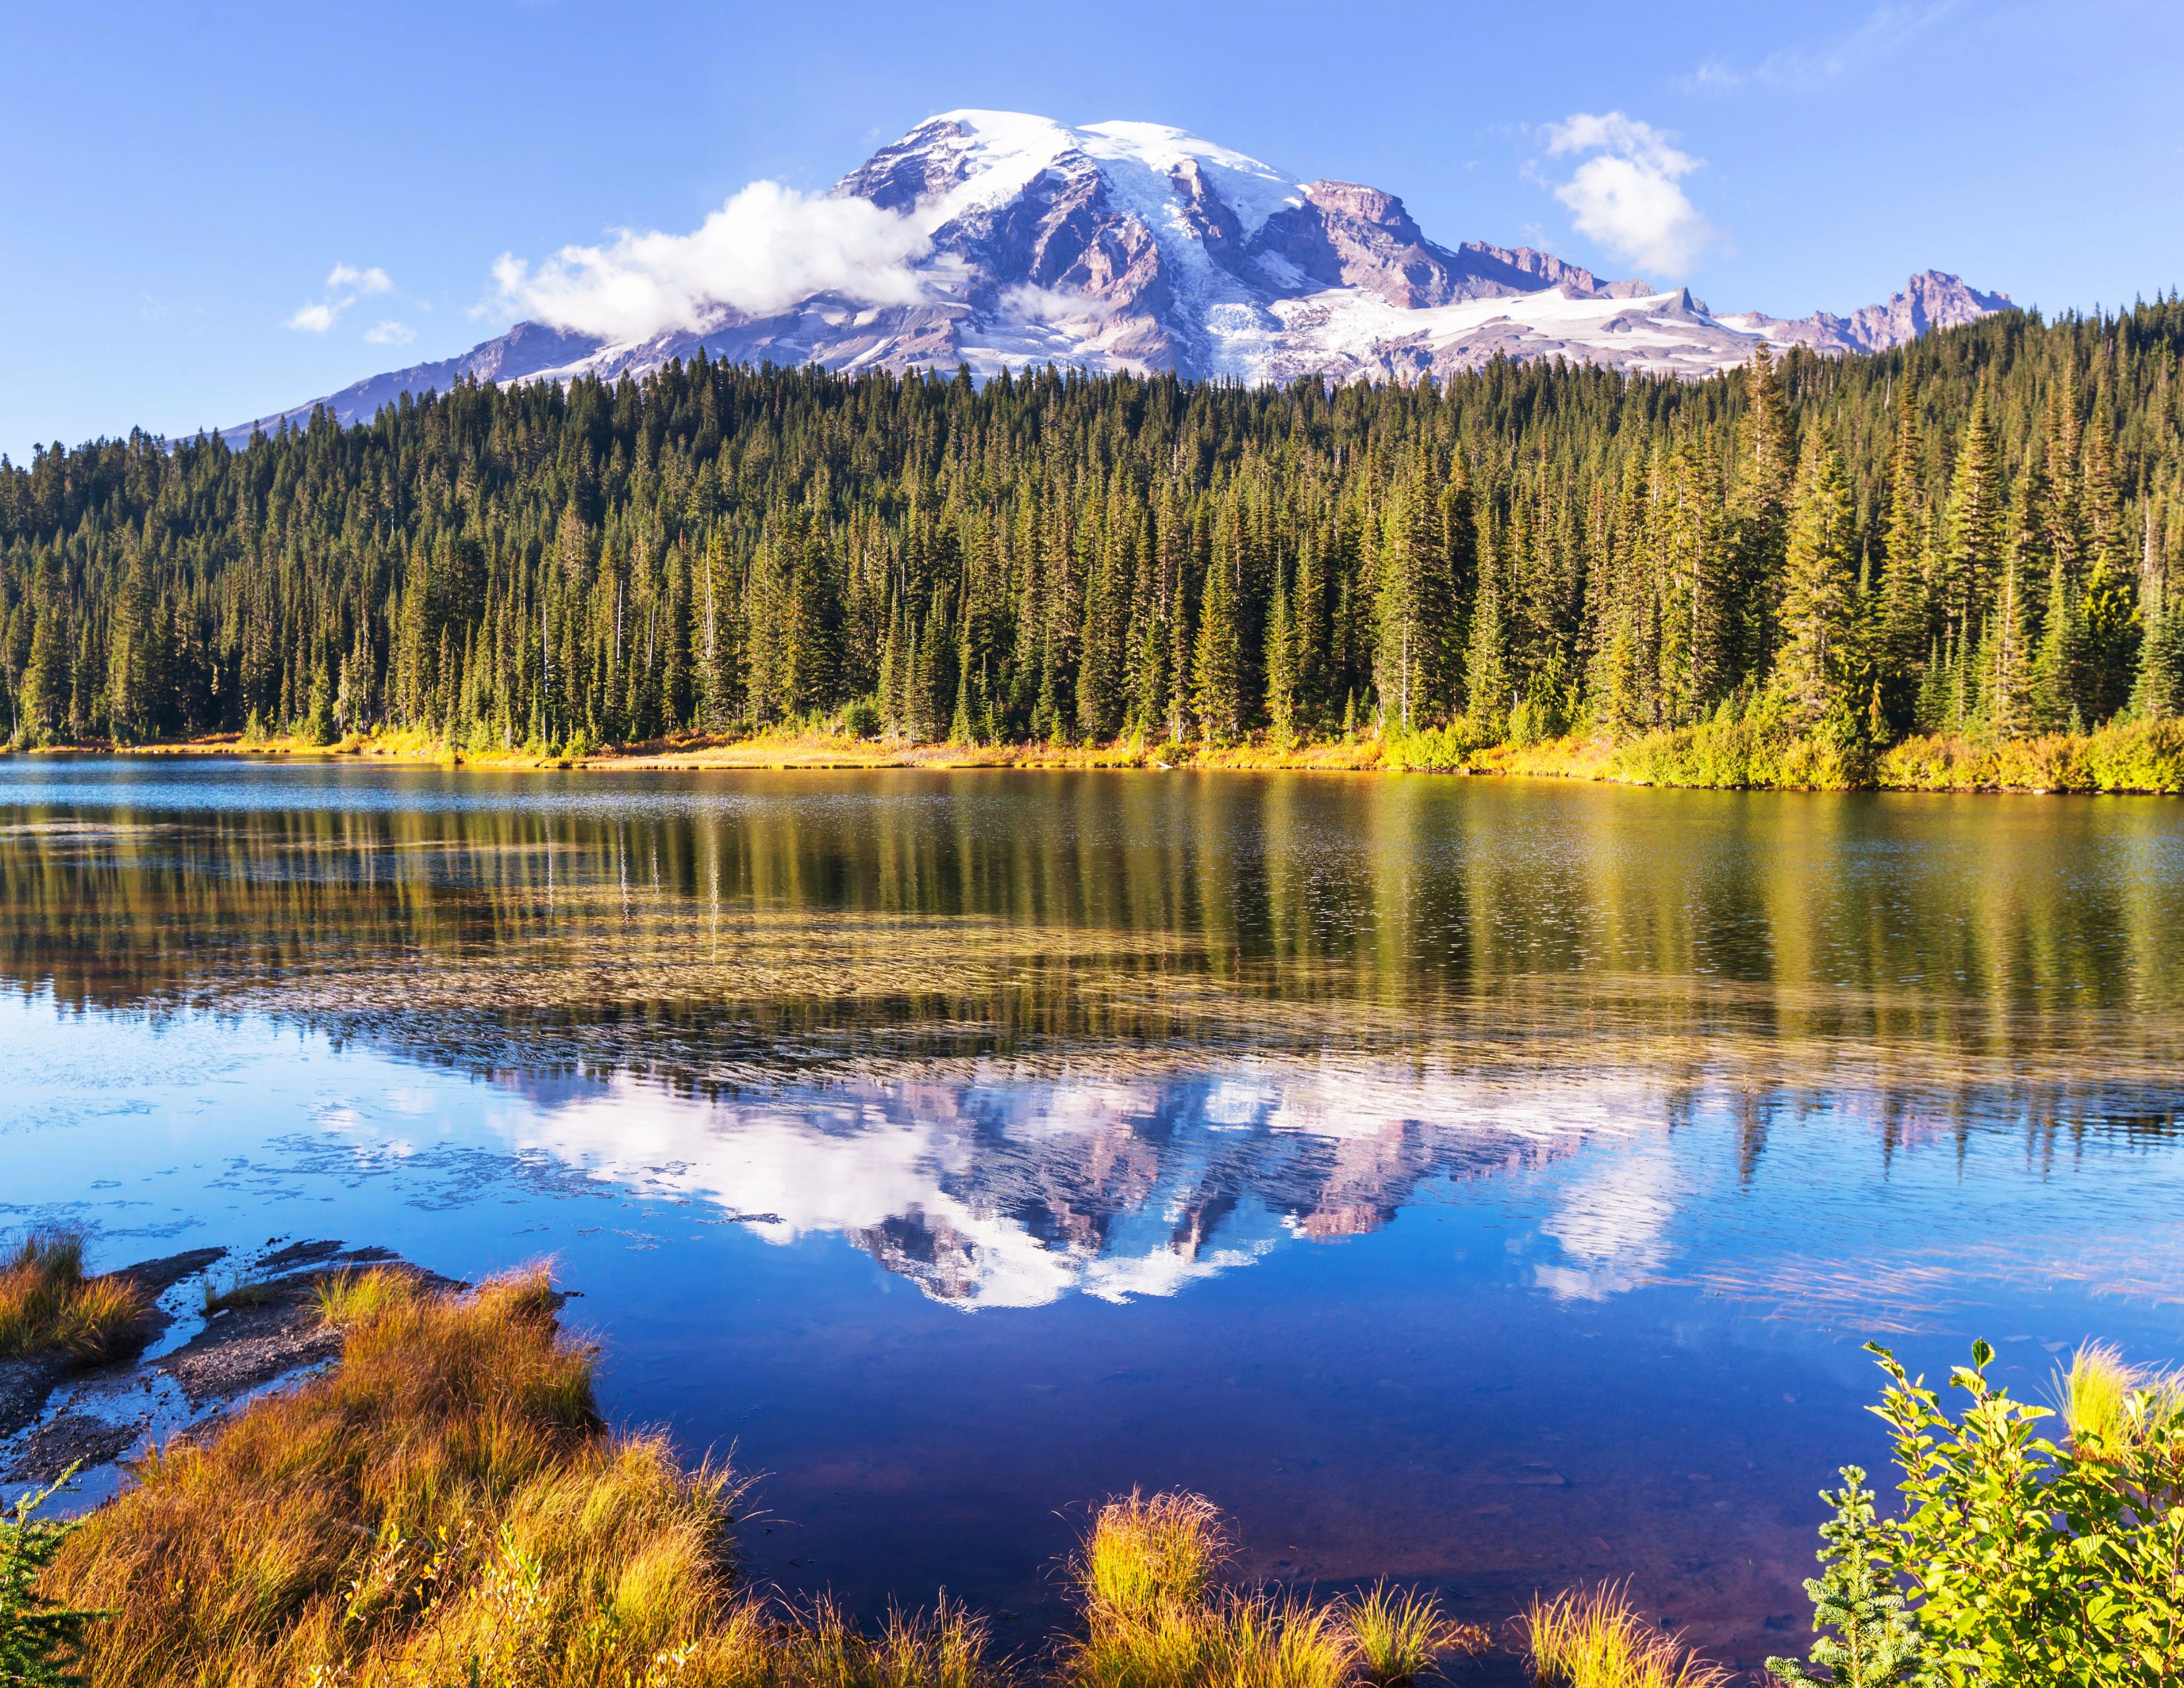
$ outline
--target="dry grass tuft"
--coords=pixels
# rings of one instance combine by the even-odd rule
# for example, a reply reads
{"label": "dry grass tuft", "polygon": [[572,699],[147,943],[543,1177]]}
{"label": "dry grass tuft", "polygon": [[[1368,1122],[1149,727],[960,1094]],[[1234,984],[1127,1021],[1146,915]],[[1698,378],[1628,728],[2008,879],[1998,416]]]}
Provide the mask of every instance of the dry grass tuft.
{"label": "dry grass tuft", "polygon": [[877,1637],[861,1633],[833,1602],[822,1599],[802,1611],[793,1612],[773,1630],[763,1669],[768,1684],[792,1688],[979,1688],[1007,1681],[1009,1670],[993,1656],[986,1624],[942,1595],[931,1613],[893,1611]]}
{"label": "dry grass tuft", "polygon": [[1594,1590],[1569,1591],[1546,1602],[1535,1597],[1522,1621],[1534,1679],[1545,1688],[1726,1688],[1731,1673],[1691,1652],[1679,1636],[1661,1631],[1637,1613],[1621,1585],[1607,1585]]}
{"label": "dry grass tuft", "polygon": [[1231,1532],[1218,1509],[1202,1496],[1167,1491],[1147,1497],[1135,1492],[1108,1502],[1097,1511],[1072,1566],[1073,1578],[1090,1617],[1145,1618],[1163,1609],[1203,1604],[1218,1573],[1234,1550]]}
{"label": "dry grass tuft", "polygon": [[33,1233],[0,1267],[0,1357],[59,1351],[96,1362],[122,1357],[142,1345],[152,1299],[135,1280],[115,1273],[86,1279],[82,1273],[83,1237],[74,1232]]}
{"label": "dry grass tuft", "polygon": [[2068,1368],[2056,1373],[2053,1394],[2072,1440],[2084,1448],[2099,1448],[2111,1457],[2184,1417],[2184,1373],[2129,1364],[2114,1346],[2089,1342],[2076,1351]]}
{"label": "dry grass tuft", "polygon": [[1485,1632],[1449,1622],[1431,1595],[1381,1588],[1345,1600],[1318,1603],[1290,1593],[1224,1588],[1217,1579],[1234,1550],[1233,1533],[1219,1510],[1201,1496],[1184,1493],[1134,1494],[1110,1501],[1096,1513],[1069,1570],[1083,1604],[1085,1632],[1063,1655],[1063,1676],[1078,1688],[1379,1688],[1414,1681],[1450,1654],[1485,1651]]}
{"label": "dry grass tuft", "polygon": [[731,1592],[727,1528],[736,1488],[725,1473],[682,1471],[663,1437],[606,1435],[592,1404],[592,1353],[560,1333],[544,1272],[521,1272],[462,1295],[425,1291],[407,1273],[380,1267],[330,1284],[326,1301],[346,1333],[343,1363],[330,1373],[255,1404],[205,1440],[178,1440],[136,1465],[137,1484],[84,1522],[47,1578],[51,1593],[117,1614],[94,1635],[87,1677],[93,1688],[214,1683],[241,1688],[461,1682],[529,1688],[744,1679],[742,1657],[760,1630]]}
{"label": "dry grass tuft", "polygon": [[1357,1652],[1360,1676],[1372,1688],[1399,1688],[1435,1671],[1446,1656],[1476,1656],[1486,1651],[1491,1641],[1484,1629],[1449,1620],[1435,1596],[1418,1591],[1392,1589],[1384,1583],[1344,1602],[1341,1613]]}

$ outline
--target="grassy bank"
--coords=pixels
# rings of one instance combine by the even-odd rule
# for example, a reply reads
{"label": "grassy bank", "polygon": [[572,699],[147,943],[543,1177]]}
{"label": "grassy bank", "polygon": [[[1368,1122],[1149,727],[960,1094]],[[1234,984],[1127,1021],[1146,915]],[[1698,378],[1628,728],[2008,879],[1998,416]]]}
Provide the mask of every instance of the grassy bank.
{"label": "grassy bank", "polygon": [[1694,788],[2117,793],[2173,794],[2184,790],[2184,721],[2169,719],[2113,723],[2090,733],[1997,740],[1960,734],[1916,736],[1878,750],[1853,733],[1800,730],[1780,715],[1760,708],[1745,716],[1616,741],[1570,736],[1525,745],[1467,744],[1459,728],[1416,735],[1385,748],[1389,766],[1485,773],[1524,774]]}
{"label": "grassy bank", "polygon": [[[1076,1612],[1072,1630],[1034,1657],[1004,1656],[982,1619],[947,1601],[861,1629],[829,1602],[785,1605],[738,1580],[732,1529],[741,1487],[726,1470],[680,1466],[662,1435],[610,1434],[593,1406],[591,1350],[563,1333],[545,1273],[530,1269],[463,1293],[432,1287],[404,1268],[376,1267],[326,1280],[320,1305],[343,1339],[339,1365],[138,1462],[136,1484],[73,1527],[40,1524],[24,1503],[0,1524],[0,1682],[131,1688],[1402,1688],[1496,1644],[1485,1630],[1451,1622],[1432,1595],[1380,1586],[1329,1597],[1227,1580],[1235,1541],[1226,1519],[1202,1496],[1131,1494],[1099,1507],[1063,1571]],[[1795,1688],[1950,1681],[2011,1688],[2061,1681],[2118,1688],[2175,1683],[2184,1670],[2184,1623],[2176,1611],[2184,1474],[2184,1379],[2088,1346],[2053,1381],[2058,1411],[2014,1400],[1988,1382],[1986,1344],[1949,1380],[1970,1400],[1959,1416],[1879,1348],[1901,1507],[1884,1516],[1849,1466],[1823,1530],[1810,1659],[1772,1658],[1769,1671]],[[1543,1688],[1726,1688],[1727,1674],[1645,1619],[1614,1585],[1538,1596],[1502,1638]]]}
{"label": "grassy bank", "polygon": [[[739,1688],[1399,1688],[1493,1644],[1485,1630],[1450,1622],[1433,1596],[1382,1587],[1330,1598],[1232,1585],[1223,1576],[1235,1546],[1226,1520],[1200,1496],[1131,1495],[1099,1507],[1065,1571],[1079,1615],[1074,1632],[1034,1658],[1004,1657],[981,1618],[948,1602],[862,1630],[829,1603],[785,1605],[738,1582],[732,1525],[741,1488],[725,1470],[683,1468],[660,1435],[610,1434],[594,1410],[590,1350],[562,1332],[545,1274],[523,1271],[465,1294],[429,1289],[399,1268],[376,1268],[328,1280],[321,1305],[344,1336],[340,1365],[139,1462],[136,1485],[64,1533],[19,1518],[0,1535],[0,1656],[39,1682],[78,1669],[91,1688],[644,1688],[673,1683]],[[1533,1652],[1541,1682],[1596,1688],[1713,1680],[1612,1595],[1579,1606],[1544,1604],[1510,1638]],[[1622,1665],[1666,1660],[1685,1674],[1661,1677]]]}
{"label": "grassy bank", "polygon": [[1553,777],[1697,788],[2174,794],[2184,791],[2184,720],[2115,722],[2091,732],[2001,740],[1964,734],[1922,735],[1877,749],[1854,734],[1801,731],[1778,714],[1759,707],[1745,715],[1620,740],[1574,734],[1524,743],[1481,743],[1463,723],[1384,738],[1371,733],[1281,743],[1265,738],[1233,745],[1131,739],[1100,744],[959,744],[861,737],[821,725],[737,737],[690,733],[634,745],[461,746],[415,731],[353,735],[323,746],[292,735],[247,739],[233,735],[142,746],[73,745],[51,749],[147,755],[247,755],[275,758],[338,758],[507,769],[1116,769],[1437,772]]}
{"label": "grassy bank", "polygon": [[0,1264],[0,1359],[61,1352],[90,1362],[114,1358],[139,1346],[152,1299],[135,1280],[116,1273],[87,1278],[82,1271],[83,1239],[68,1232],[31,1235]]}

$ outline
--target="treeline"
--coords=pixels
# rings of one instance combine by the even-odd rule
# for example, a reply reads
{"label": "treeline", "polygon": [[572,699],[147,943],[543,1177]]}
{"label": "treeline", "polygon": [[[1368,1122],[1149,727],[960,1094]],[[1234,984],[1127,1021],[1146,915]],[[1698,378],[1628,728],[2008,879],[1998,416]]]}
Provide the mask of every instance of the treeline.
{"label": "treeline", "polygon": [[1348,730],[1528,741],[1577,730],[1621,738],[1760,712],[1823,743],[1876,747],[1923,731],[2004,739],[2184,710],[2182,304],[2174,294],[2116,317],[1996,316],[1876,358],[1787,357],[1698,383],[1624,376],[1591,367],[1499,363],[1439,385],[1256,387],[1041,371],[989,381],[679,364],[642,380],[501,388],[463,385],[343,429],[326,416],[237,450],[207,437],[171,446],[142,434],[0,463],[0,725],[14,742],[136,741],[222,732],[420,730],[457,745],[560,748],[826,720],[929,740],[1295,739]]}

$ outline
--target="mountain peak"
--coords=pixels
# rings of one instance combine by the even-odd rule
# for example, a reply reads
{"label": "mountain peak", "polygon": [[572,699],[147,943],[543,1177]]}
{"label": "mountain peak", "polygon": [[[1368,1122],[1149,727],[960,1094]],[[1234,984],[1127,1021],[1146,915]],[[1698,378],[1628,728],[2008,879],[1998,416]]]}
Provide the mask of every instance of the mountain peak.
{"label": "mountain peak", "polygon": [[966,109],[936,114],[875,153],[811,207],[858,200],[857,226],[882,228],[892,251],[911,254],[883,292],[812,291],[782,309],[751,309],[695,297],[688,320],[630,341],[567,306],[454,358],[363,381],[325,401],[343,422],[366,419],[382,404],[467,378],[505,381],[631,375],[703,350],[719,360],[821,365],[837,369],[969,366],[978,376],[1044,363],[1264,382],[1424,379],[1505,357],[1595,362],[1631,371],[1694,377],[1741,365],[1762,341],[1834,352],[1877,350],[2011,305],[1937,270],[1921,271],[1886,304],[1787,321],[1758,313],[1715,316],[1683,289],[1663,290],[1635,279],[1611,281],[1550,253],[1474,241],[1446,247],[1428,237],[1396,194],[1367,184],[1295,175],[1167,124],[1117,120],[1073,126],[1029,113]]}

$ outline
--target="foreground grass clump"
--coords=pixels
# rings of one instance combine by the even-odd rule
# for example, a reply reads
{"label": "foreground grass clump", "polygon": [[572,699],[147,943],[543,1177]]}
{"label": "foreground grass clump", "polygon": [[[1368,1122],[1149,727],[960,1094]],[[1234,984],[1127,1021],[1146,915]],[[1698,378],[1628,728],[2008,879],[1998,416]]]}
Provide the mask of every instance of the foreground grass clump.
{"label": "foreground grass clump", "polygon": [[461,1295],[426,1291],[403,1272],[381,1268],[336,1282],[325,1301],[345,1334],[342,1364],[328,1374],[254,1405],[207,1439],[178,1440],[136,1466],[137,1485],[93,1513],[73,1534],[44,1579],[50,1599],[114,1613],[92,1634],[86,1679],[96,1688],[161,1685],[539,1685],[741,1680],[761,1624],[730,1591],[727,1531],[733,1486],[722,1473],[682,1471],[662,1437],[607,1435],[593,1406],[591,1352],[560,1334],[543,1272],[521,1273]]}
{"label": "foreground grass clump", "polygon": [[1346,1600],[1316,1603],[1293,1595],[1224,1587],[1217,1575],[1234,1547],[1226,1521],[1211,1502],[1195,1495],[1169,1493],[1118,1498],[1098,1510],[1070,1569],[1084,1610],[1084,1635],[1065,1654],[1064,1674],[1080,1688],[1335,1688],[1362,1682],[1384,1688],[1426,1674],[1446,1656],[1485,1652],[1489,1638],[1478,1628],[1450,1623],[1432,1596],[1380,1589]]}
{"label": "foreground grass clump", "polygon": [[1522,1621],[1532,1673],[1543,1688],[1724,1688],[1730,1673],[1693,1653],[1678,1636],[1656,1628],[1638,1613],[1620,1586],[1611,1585],[1593,1590],[1567,1592],[1548,1601],[1535,1598]]}
{"label": "foreground grass clump", "polygon": [[118,1357],[141,1346],[152,1298],[133,1279],[115,1273],[86,1279],[82,1272],[83,1238],[75,1232],[47,1232],[31,1234],[0,1266],[0,1357],[59,1351],[93,1362]]}

